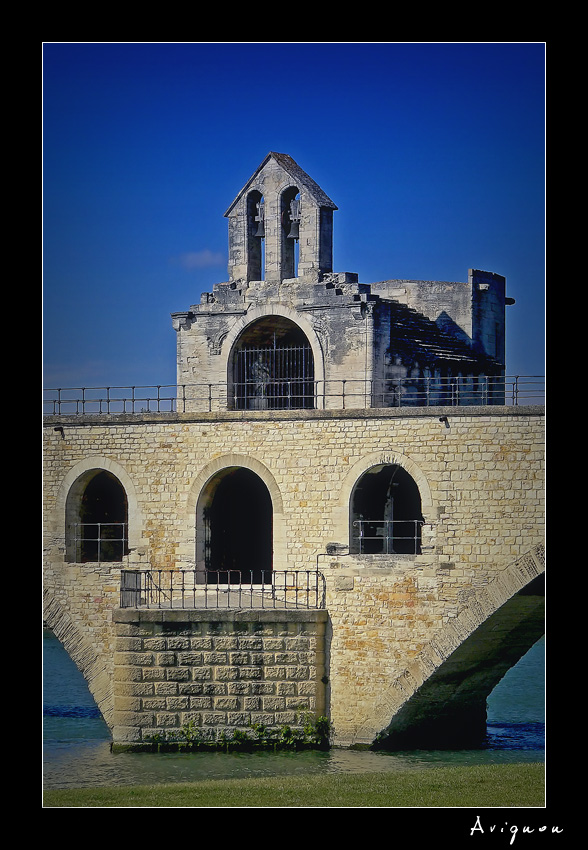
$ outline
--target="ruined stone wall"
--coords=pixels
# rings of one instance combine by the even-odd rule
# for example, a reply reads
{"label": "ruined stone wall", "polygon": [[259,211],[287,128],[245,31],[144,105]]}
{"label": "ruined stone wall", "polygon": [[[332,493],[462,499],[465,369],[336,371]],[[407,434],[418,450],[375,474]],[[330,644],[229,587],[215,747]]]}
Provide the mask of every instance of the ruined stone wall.
{"label": "ruined stone wall", "polygon": [[416,310],[434,322],[444,316],[451,317],[451,332],[465,340],[472,340],[474,331],[472,317],[472,297],[471,284],[460,282],[413,280],[398,279],[371,283],[371,291],[385,298],[391,298]]}
{"label": "ruined stone wall", "polygon": [[469,268],[467,282],[408,280],[387,280],[370,284],[372,292],[384,298],[391,298],[423,314],[451,336],[473,345],[474,350],[482,351],[504,365],[505,360],[505,303],[513,303],[512,299],[506,300],[506,278],[497,274]]}
{"label": "ruined stone wall", "polygon": [[[386,395],[388,384],[409,377],[413,367],[418,378],[424,370],[448,368],[451,375],[473,376],[495,374],[497,366],[476,360],[484,354],[504,364],[505,300],[505,279],[495,274],[471,270],[469,283],[389,280],[368,286],[359,283],[355,274],[329,274],[311,285],[299,279],[276,282],[257,281],[218,284],[188,311],[172,314],[177,335],[177,384],[187,386],[187,410],[222,410],[232,407],[233,349],[241,334],[258,319],[269,317],[294,323],[304,333],[313,352],[316,406],[330,409],[397,405],[394,396]],[[396,320],[411,329],[398,335],[396,325],[392,324],[390,310],[396,313],[399,305],[403,308]]]}

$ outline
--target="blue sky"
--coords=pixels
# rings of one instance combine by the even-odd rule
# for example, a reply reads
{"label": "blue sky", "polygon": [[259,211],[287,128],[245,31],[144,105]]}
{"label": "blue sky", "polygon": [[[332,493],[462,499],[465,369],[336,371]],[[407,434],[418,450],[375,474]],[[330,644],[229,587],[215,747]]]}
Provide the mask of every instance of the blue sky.
{"label": "blue sky", "polygon": [[516,305],[507,308],[507,375],[544,374],[545,204],[545,48],[543,43],[328,43],[46,43],[43,48],[43,214],[44,270],[43,294],[44,386],[51,387],[174,384],[177,340],[169,315],[198,302],[202,292],[227,279],[228,230],[224,212],[270,150],[290,154],[338,205],[334,223],[334,271],[356,272],[363,283],[394,278],[465,281],[470,267],[503,274]]}

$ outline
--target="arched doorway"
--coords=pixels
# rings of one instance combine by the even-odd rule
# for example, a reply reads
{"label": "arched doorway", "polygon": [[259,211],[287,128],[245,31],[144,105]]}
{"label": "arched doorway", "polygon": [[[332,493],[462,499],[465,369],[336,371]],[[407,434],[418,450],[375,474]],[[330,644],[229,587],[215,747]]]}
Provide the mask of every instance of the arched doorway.
{"label": "arched doorway", "polygon": [[67,559],[75,563],[98,562],[121,562],[124,555],[128,553],[128,509],[126,493],[120,481],[111,473],[105,470],[95,469],[88,471],[78,478],[68,494],[66,510],[67,534]]}
{"label": "arched doorway", "polygon": [[315,407],[314,360],[310,343],[301,329],[292,321],[281,316],[273,315],[254,320],[240,335],[233,348],[229,362],[229,384],[232,388],[232,409],[250,410],[311,409]]}
{"label": "arched doorway", "polygon": [[204,564],[206,571],[206,581],[216,583],[267,583],[271,578],[273,554],[273,514],[271,497],[267,487],[260,477],[250,470],[242,467],[229,467],[219,472],[209,481],[201,501]]}
{"label": "arched doorway", "polygon": [[356,554],[419,554],[421,549],[421,531],[423,520],[420,494],[416,483],[404,468],[395,464],[382,464],[371,467],[359,479],[352,492],[350,511],[350,552]]}

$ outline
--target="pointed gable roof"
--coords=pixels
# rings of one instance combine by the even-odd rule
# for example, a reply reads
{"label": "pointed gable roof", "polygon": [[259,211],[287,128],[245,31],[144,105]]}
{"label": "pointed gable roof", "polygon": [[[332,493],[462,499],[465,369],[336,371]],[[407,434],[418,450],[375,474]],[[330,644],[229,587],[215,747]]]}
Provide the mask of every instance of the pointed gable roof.
{"label": "pointed gable roof", "polygon": [[339,209],[334,203],[311,177],[288,155],[270,151],[263,161],[234,200],[225,213],[225,217],[229,215],[231,211],[243,195],[249,188],[266,165],[269,160],[273,158],[280,166],[295,182],[299,187],[304,189],[315,201],[318,207],[326,207],[335,210]]}

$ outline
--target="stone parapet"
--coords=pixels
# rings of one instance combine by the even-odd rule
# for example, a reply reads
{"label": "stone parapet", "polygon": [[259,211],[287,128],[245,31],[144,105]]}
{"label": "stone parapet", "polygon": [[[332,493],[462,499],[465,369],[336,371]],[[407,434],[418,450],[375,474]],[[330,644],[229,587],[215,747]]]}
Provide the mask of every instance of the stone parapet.
{"label": "stone parapet", "polygon": [[164,412],[102,413],[48,415],[44,417],[44,425],[48,428],[55,427],[57,422],[67,426],[100,425],[127,425],[205,422],[265,421],[278,423],[288,421],[316,421],[338,419],[359,419],[367,421],[377,419],[409,419],[426,417],[435,420],[451,416],[479,418],[484,417],[510,417],[545,416],[545,406],[541,404],[516,405],[474,405],[466,407],[446,406],[347,409],[273,410]]}

